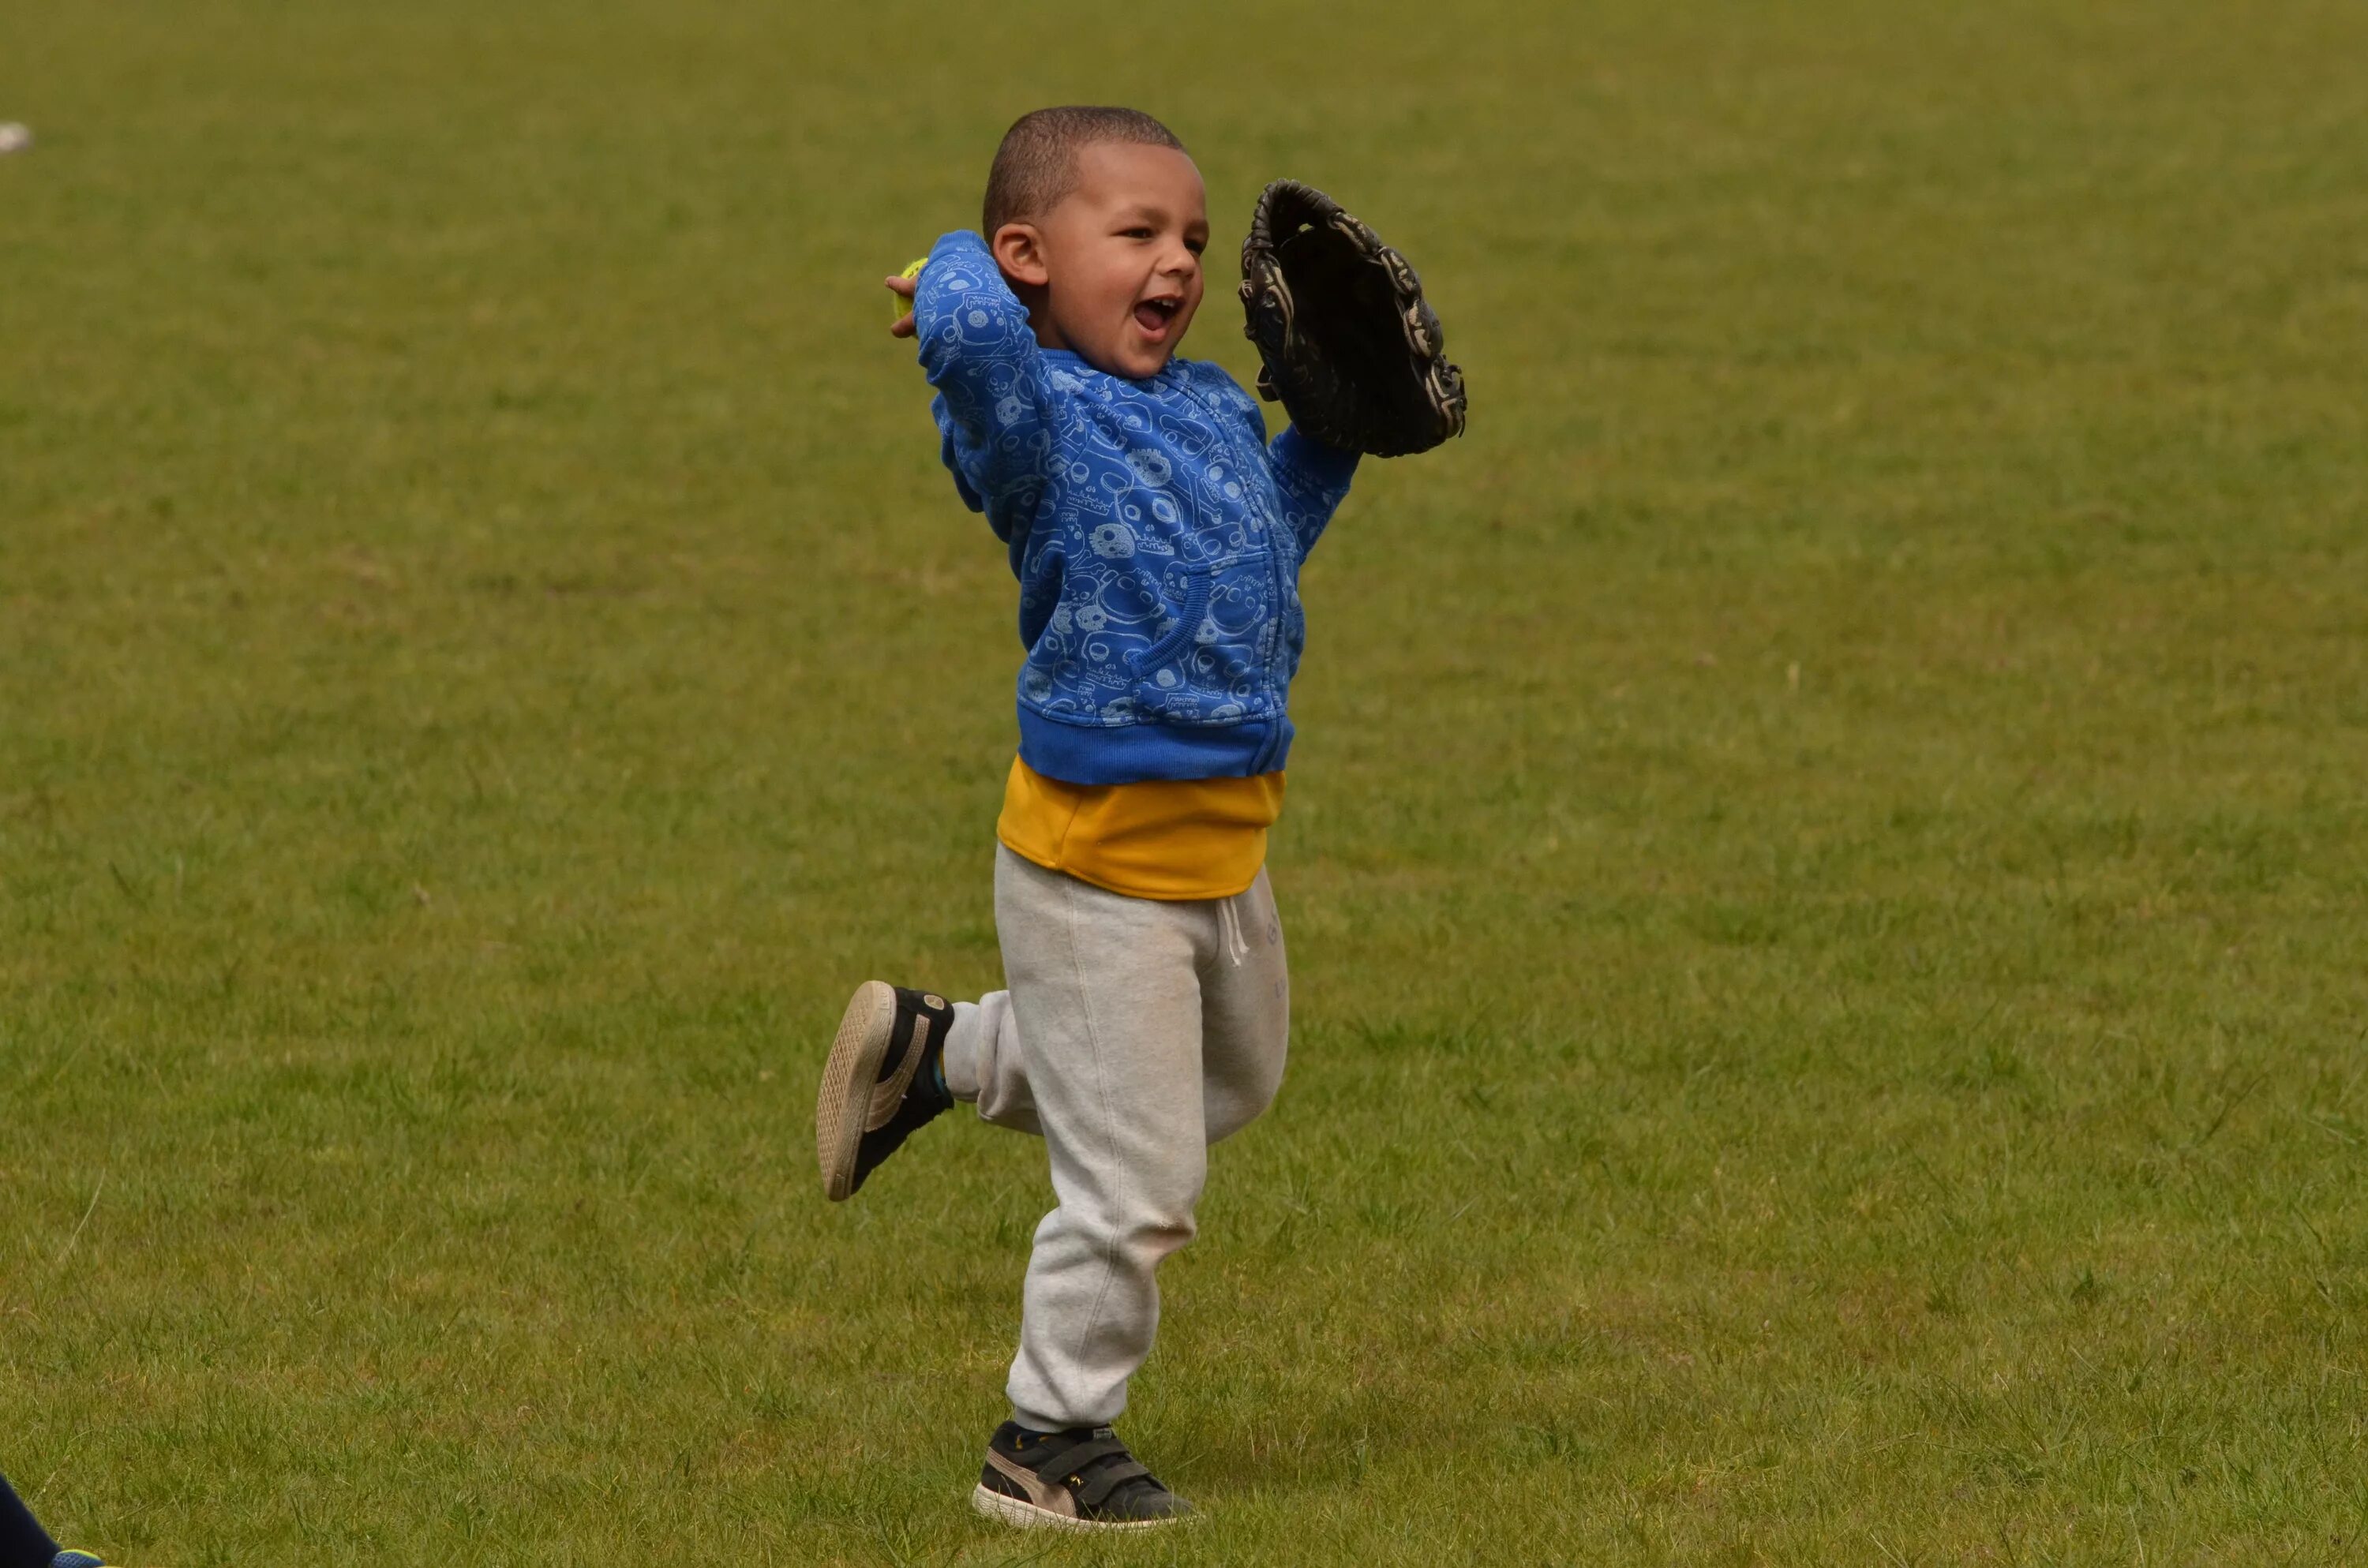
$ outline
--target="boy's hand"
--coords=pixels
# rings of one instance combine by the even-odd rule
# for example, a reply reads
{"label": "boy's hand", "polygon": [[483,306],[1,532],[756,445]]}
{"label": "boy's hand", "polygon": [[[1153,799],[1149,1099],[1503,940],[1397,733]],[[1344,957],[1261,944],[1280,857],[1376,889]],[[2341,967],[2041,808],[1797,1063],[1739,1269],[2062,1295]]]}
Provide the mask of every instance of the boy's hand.
{"label": "boy's hand", "polygon": [[916,326],[911,304],[916,291],[918,276],[927,263],[925,257],[908,266],[901,275],[882,279],[884,284],[898,298],[905,308],[896,314],[890,328],[892,337],[907,338],[916,335]]}

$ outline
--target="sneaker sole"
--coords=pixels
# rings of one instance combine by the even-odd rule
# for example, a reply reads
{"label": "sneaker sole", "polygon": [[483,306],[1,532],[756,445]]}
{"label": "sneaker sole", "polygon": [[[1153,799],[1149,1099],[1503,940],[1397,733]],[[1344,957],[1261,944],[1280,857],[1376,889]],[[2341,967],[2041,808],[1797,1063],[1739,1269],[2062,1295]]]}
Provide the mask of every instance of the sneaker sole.
{"label": "sneaker sole", "polygon": [[1021,1528],[1042,1528],[1072,1532],[1143,1531],[1168,1528],[1183,1523],[1190,1516],[1134,1521],[1110,1521],[1084,1519],[1052,1512],[1022,1499],[999,1493],[982,1483],[974,1487],[971,1501],[975,1511],[984,1517]]}
{"label": "sneaker sole", "polygon": [[870,981],[857,989],[846,1010],[823,1070],[816,1108],[816,1153],[826,1197],[833,1202],[846,1200],[854,1191],[854,1173],[874,1085],[894,1034],[897,1008],[894,989],[884,982]]}

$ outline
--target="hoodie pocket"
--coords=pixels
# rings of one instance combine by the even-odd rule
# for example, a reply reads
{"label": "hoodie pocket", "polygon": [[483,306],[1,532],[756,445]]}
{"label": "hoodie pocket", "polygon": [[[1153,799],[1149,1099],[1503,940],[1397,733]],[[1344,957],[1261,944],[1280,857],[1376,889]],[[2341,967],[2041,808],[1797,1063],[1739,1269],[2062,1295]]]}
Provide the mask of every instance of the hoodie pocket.
{"label": "hoodie pocket", "polygon": [[1172,627],[1132,660],[1136,710],[1154,721],[1188,723],[1235,722],[1259,708],[1278,613],[1269,559],[1265,551],[1254,551],[1217,563],[1172,568],[1164,585],[1164,597],[1181,606]]}
{"label": "hoodie pocket", "polygon": [[1181,600],[1173,627],[1150,646],[1130,656],[1132,671],[1139,679],[1175,661],[1179,653],[1193,645],[1207,614],[1213,589],[1216,568],[1211,565],[1193,565],[1177,569],[1173,577],[1180,580]]}

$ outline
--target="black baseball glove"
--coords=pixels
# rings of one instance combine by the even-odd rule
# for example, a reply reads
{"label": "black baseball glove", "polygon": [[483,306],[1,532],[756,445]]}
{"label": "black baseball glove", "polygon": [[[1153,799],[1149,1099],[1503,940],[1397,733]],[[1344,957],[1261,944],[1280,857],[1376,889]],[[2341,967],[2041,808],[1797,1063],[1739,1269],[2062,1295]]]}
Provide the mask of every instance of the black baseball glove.
{"label": "black baseball glove", "polygon": [[1247,335],[1258,347],[1264,364],[1257,384],[1264,398],[1282,401],[1295,426],[1329,446],[1385,457],[1425,451],[1464,430],[1466,399],[1461,370],[1443,357],[1443,333],[1412,267],[1368,227],[1319,190],[1292,180],[1277,180],[1260,194],[1241,257]]}

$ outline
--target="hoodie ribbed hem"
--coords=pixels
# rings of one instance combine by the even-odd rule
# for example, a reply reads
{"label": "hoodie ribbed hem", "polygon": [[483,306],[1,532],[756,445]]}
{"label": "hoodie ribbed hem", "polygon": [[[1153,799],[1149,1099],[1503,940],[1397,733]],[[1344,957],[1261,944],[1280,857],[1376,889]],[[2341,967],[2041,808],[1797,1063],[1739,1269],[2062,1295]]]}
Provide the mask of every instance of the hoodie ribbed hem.
{"label": "hoodie ribbed hem", "polygon": [[1019,755],[1030,768],[1049,778],[1084,786],[1256,776],[1284,768],[1293,729],[1289,719],[1250,721],[1235,724],[1185,727],[1138,722],[1114,725],[1077,725],[1047,718],[1023,706],[1019,708]]}

